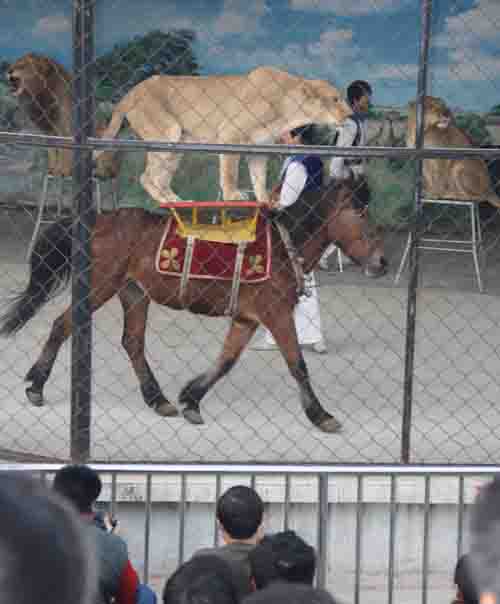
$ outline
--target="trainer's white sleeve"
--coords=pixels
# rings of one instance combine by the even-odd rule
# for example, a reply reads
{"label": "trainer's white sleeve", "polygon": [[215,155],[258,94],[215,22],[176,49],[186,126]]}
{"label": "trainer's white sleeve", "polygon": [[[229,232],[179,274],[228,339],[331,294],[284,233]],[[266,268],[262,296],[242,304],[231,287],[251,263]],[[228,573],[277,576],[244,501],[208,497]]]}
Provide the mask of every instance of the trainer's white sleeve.
{"label": "trainer's white sleeve", "polygon": [[[357,124],[354,120],[347,118],[339,129],[339,135],[336,146],[341,147],[349,147],[353,145],[357,132]],[[331,179],[342,180],[349,178],[349,172],[345,168],[345,157],[333,157],[330,163],[330,175]]]}
{"label": "trainer's white sleeve", "polygon": [[285,208],[293,204],[299,197],[307,181],[307,171],[304,165],[297,161],[293,161],[287,168],[280,194],[279,203],[279,208]]}

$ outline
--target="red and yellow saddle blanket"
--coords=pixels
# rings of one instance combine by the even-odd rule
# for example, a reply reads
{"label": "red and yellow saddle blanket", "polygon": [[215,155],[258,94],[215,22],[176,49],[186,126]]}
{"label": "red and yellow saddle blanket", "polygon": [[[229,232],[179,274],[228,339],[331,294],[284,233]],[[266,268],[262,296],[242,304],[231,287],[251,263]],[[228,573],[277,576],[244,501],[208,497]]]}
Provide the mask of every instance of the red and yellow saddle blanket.
{"label": "red and yellow saddle blanket", "polygon": [[[190,264],[187,278],[204,279],[233,280],[238,252],[238,244],[213,242],[200,239],[195,239],[193,243],[192,257],[187,260]],[[257,283],[269,279],[271,267],[271,228],[269,222],[259,215],[257,224],[256,237],[255,241],[246,243],[241,266],[240,283]],[[188,239],[177,234],[177,221],[171,217],[167,222],[162,240],[157,252],[155,265],[158,272],[164,275],[180,277],[183,273],[188,249]]]}

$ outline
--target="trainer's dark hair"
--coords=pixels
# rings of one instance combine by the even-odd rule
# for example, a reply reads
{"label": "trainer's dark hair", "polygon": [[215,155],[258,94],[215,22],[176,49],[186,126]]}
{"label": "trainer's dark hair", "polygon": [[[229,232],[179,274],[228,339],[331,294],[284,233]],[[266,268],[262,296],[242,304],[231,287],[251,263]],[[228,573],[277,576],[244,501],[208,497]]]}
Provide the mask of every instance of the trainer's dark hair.
{"label": "trainer's dark hair", "polygon": [[314,548],[308,544],[293,531],[289,530],[267,536],[248,554],[253,578],[257,589],[261,589],[276,581],[285,581],[312,585],[316,567],[316,558]]}
{"label": "trainer's dark hair", "polygon": [[290,133],[293,137],[300,136],[302,141],[302,144],[307,145],[314,145],[314,123],[308,123],[310,124],[305,124],[292,129]]}
{"label": "trainer's dark hair", "polygon": [[0,506],[2,517],[0,528],[0,601],[21,604],[40,604],[45,602],[53,604],[83,604],[93,600],[96,584],[95,553],[91,551],[87,533],[77,513],[69,503],[45,486],[40,481],[18,473],[0,473]]}
{"label": "trainer's dark hair", "polygon": [[162,596],[164,604],[237,604],[237,592],[233,580],[231,570],[227,562],[215,555],[206,554],[194,557],[180,566],[170,577],[165,585]]}
{"label": "trainer's dark hair", "polygon": [[239,485],[230,488],[220,497],[217,503],[216,514],[217,518],[225,531],[234,539],[248,539],[254,536],[262,522],[263,516],[263,501],[255,490],[246,486]]}
{"label": "trainer's dark hair", "polygon": [[56,472],[53,483],[54,490],[70,501],[82,513],[90,513],[92,510],[92,506],[99,496],[102,488],[102,482],[97,472],[88,466],[84,465],[67,465]]}
{"label": "trainer's dark hair", "polygon": [[347,89],[347,96],[349,104],[352,106],[355,100],[357,100],[366,95],[368,96],[372,95],[372,89],[369,83],[365,81],[361,80],[356,80],[349,85]]}
{"label": "trainer's dark hair", "polygon": [[307,585],[282,582],[280,583],[275,583],[264,589],[255,591],[254,593],[246,597],[243,601],[244,604],[336,604],[336,601],[330,593],[324,590]]}

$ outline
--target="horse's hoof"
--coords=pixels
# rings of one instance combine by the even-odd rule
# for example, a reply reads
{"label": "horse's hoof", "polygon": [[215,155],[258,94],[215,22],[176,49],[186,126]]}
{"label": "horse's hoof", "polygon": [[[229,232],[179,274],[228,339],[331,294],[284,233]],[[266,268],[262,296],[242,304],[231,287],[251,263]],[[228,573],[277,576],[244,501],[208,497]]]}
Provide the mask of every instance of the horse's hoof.
{"label": "horse's hoof", "polygon": [[34,389],[35,388],[29,387],[25,390],[28,399],[31,404],[35,406],[40,407],[44,405],[44,401],[42,392]]}
{"label": "horse's hoof", "polygon": [[184,409],[182,413],[186,420],[192,424],[199,425],[204,424],[204,421],[199,411],[193,408],[187,407],[188,408]]}
{"label": "horse's hoof", "polygon": [[318,427],[320,430],[326,433],[336,433],[341,431],[342,427],[341,423],[333,417],[329,417],[331,418],[326,419],[319,424]]}
{"label": "horse's hoof", "polygon": [[157,414],[163,417],[176,417],[179,413],[178,409],[174,405],[167,401],[156,405],[154,409]]}

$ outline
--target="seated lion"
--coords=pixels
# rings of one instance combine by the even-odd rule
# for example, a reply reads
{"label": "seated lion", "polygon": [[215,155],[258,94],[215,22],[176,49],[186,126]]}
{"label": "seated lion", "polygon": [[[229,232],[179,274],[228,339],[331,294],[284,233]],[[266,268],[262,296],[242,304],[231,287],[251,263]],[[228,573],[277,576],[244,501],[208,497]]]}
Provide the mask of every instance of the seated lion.
{"label": "seated lion", "polygon": [[[8,70],[6,76],[11,92],[17,99],[21,108],[42,133],[52,136],[72,137],[72,76],[59,64],[50,58],[32,53],[28,53],[14,62]],[[72,176],[72,151],[68,149],[48,148],[48,172],[55,176]],[[116,176],[119,170],[118,160],[113,151],[106,151],[98,161],[95,171],[96,176],[107,178]],[[103,124],[99,124],[96,129],[98,137],[105,128]]]}
{"label": "seated lion", "polygon": [[[500,207],[500,198],[495,194],[490,179],[486,162],[481,159],[448,159],[427,159],[423,161],[423,193],[425,197],[437,199],[449,199],[465,201],[486,201],[496,207]],[[442,100],[428,95],[425,99],[424,122],[424,146],[429,147],[469,147],[474,146],[468,136],[454,124],[451,112]],[[416,103],[410,103],[408,119],[407,146],[414,146],[416,138]]]}
{"label": "seated lion", "polygon": [[[107,130],[102,134],[102,138],[116,138],[125,119],[133,131],[142,139],[161,140],[173,143],[199,142],[233,144],[274,143],[284,131],[308,122],[339,124],[352,112],[337,90],[326,81],[304,79],[270,67],[260,67],[243,76],[153,76],[135,86],[116,106]],[[178,199],[171,188],[171,181],[182,155],[170,152],[149,152],[141,182],[148,193],[157,201]],[[220,154],[220,183],[224,199],[240,199],[244,196],[238,191],[239,154]],[[253,186],[257,199],[264,200],[268,197],[266,186],[266,156],[249,156],[249,168]]]}

